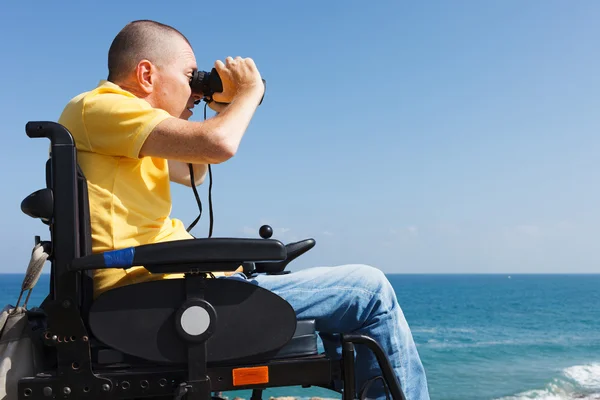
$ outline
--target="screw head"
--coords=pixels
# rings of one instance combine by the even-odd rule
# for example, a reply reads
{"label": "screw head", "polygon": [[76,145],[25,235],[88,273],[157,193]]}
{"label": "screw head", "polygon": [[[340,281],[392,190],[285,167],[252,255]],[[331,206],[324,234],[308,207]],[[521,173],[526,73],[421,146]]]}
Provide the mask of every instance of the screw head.
{"label": "screw head", "polygon": [[71,393],[71,389],[68,387],[64,387],[63,389],[63,393],[67,395]]}

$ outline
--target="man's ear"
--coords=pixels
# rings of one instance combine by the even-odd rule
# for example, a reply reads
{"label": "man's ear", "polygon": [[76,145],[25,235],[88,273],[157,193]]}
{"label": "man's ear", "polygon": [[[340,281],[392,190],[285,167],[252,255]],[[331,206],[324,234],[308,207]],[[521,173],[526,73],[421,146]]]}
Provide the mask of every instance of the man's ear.
{"label": "man's ear", "polygon": [[141,60],[138,64],[136,68],[136,79],[139,85],[141,90],[148,94],[152,93],[153,89],[155,67],[150,61],[146,60]]}

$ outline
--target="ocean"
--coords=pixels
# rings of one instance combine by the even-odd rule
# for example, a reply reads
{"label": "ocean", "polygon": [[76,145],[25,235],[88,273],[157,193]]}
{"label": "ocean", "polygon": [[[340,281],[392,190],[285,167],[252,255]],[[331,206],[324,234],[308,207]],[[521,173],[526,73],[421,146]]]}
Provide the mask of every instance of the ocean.
{"label": "ocean", "polygon": [[[533,399],[553,400],[582,399],[600,399],[600,275],[388,275],[411,328],[427,373],[431,400],[510,400]],[[267,389],[264,398],[272,396],[320,397],[339,398],[335,393],[319,388],[294,388]],[[16,302],[22,277],[18,275],[0,275],[0,307]],[[29,305],[38,305],[47,292],[48,275],[43,275],[34,291]],[[224,393],[230,399],[236,396],[250,398],[247,391]]]}

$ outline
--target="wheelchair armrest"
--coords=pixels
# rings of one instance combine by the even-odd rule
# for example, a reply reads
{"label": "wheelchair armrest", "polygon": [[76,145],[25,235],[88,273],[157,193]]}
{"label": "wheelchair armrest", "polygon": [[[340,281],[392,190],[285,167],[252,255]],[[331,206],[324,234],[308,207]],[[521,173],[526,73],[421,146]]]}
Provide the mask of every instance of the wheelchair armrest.
{"label": "wheelchair armrest", "polygon": [[285,260],[287,255],[285,246],[279,240],[265,239],[233,238],[202,238],[198,239],[185,239],[137,246],[90,255],[74,259],[70,266],[70,270],[84,270],[110,268],[121,268],[126,269],[136,266],[142,266],[154,273],[176,273],[222,271],[234,271],[245,261],[261,261],[265,262]]}
{"label": "wheelchair armrest", "polygon": [[278,262],[263,262],[255,263],[255,270],[252,272],[261,273],[266,273],[272,275],[276,275],[285,273],[284,271],[288,264],[301,255],[305,253],[314,247],[316,242],[313,238],[291,243],[290,243],[285,246],[286,250],[286,259]]}

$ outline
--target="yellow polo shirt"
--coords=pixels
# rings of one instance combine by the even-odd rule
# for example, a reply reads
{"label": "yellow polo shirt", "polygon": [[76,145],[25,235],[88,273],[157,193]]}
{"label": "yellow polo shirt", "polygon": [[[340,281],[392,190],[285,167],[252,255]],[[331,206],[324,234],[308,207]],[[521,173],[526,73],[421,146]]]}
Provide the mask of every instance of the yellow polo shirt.
{"label": "yellow polo shirt", "polygon": [[[167,118],[173,118],[166,111],[154,108],[148,103],[108,81],[102,81],[95,89],[81,94],[69,101],[58,121],[70,131],[76,143],[78,162],[88,182],[93,253],[164,241],[193,238],[180,220],[169,218],[172,209],[168,163],[166,159],[150,157],[139,158],[139,152],[145,140],[156,125]],[[118,269],[107,269],[94,271],[94,296],[108,289],[149,280],[179,277],[182,275],[152,275],[144,267],[133,267],[128,270]]]}

